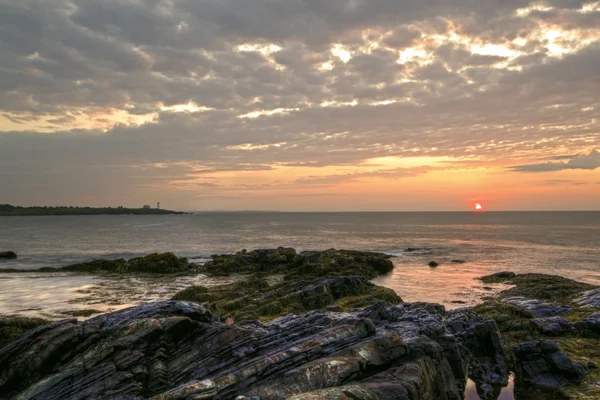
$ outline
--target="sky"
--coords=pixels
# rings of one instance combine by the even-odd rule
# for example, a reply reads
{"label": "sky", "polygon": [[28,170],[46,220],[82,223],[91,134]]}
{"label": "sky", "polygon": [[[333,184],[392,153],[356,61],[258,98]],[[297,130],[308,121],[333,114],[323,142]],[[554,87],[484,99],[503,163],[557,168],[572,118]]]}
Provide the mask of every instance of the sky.
{"label": "sky", "polygon": [[488,210],[600,210],[600,1],[550,0],[544,2],[515,0],[0,0],[0,202],[19,205],[140,206],[160,201],[163,208],[188,210],[375,211],[469,210],[478,202]]}

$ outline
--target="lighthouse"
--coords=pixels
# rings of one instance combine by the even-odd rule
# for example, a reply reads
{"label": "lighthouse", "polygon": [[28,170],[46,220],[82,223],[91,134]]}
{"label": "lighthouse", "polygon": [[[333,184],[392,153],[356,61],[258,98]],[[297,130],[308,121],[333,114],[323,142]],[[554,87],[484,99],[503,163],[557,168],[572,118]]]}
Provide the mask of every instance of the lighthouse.
{"label": "lighthouse", "polygon": [[160,202],[157,202],[157,209],[160,209]]}

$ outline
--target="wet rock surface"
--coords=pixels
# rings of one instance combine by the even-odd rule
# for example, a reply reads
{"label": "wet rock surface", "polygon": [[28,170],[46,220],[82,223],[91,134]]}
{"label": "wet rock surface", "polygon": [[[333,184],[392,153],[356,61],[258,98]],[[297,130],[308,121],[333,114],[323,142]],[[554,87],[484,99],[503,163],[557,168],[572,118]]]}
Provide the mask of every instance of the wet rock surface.
{"label": "wet rock surface", "polygon": [[[513,275],[507,272],[500,279],[497,274],[481,278],[486,282],[504,282],[515,286],[500,293],[497,298],[477,306],[473,309],[480,315],[494,319],[497,323],[509,352],[508,356],[515,374],[515,399],[545,400],[550,399],[590,399],[600,398],[600,388],[597,384],[600,379],[600,373],[594,368],[584,368],[583,365],[597,365],[600,360],[600,348],[598,340],[600,333],[600,312],[595,312],[592,301],[598,292],[595,286],[556,276],[537,274]],[[548,337],[552,337],[552,341],[547,341]]]}
{"label": "wet rock surface", "polygon": [[264,324],[255,321],[231,325],[220,322],[205,306],[183,300],[151,303],[83,321],[66,320],[32,329],[0,350],[0,397],[28,399],[80,399],[92,397],[102,399],[234,399],[240,396],[256,399],[430,399],[461,400],[467,374],[473,375],[480,387],[507,380],[506,362],[495,323],[468,311],[445,313],[442,306],[418,303],[393,305],[383,302],[349,312],[311,312],[301,315],[288,315]]}
{"label": "wet rock surface", "polygon": [[600,308],[600,289],[596,289],[581,293],[581,295],[576,297],[572,302],[575,306],[576,305],[588,308]]}
{"label": "wet rock surface", "polygon": [[368,279],[358,276],[336,276],[323,278],[315,277],[307,277],[289,280],[271,285],[261,276],[254,275],[242,281],[227,285],[223,285],[210,288],[199,286],[192,286],[176,294],[172,299],[191,301],[202,303],[209,302],[211,311],[220,316],[224,320],[230,317],[237,322],[260,319],[264,322],[289,313],[300,314],[313,310],[321,310],[329,306],[339,307],[340,310],[348,310],[373,304],[379,301],[385,301],[395,304],[401,303],[402,299],[390,289],[374,285]]}
{"label": "wet rock surface", "polygon": [[535,299],[530,299],[523,297],[516,297],[512,298],[508,298],[503,300],[505,302],[530,311],[535,317],[548,317],[560,315],[565,315],[570,313],[573,311],[571,307],[560,305],[556,305],[548,303]]}
{"label": "wet rock surface", "polygon": [[531,320],[534,325],[539,328],[541,333],[548,336],[559,336],[569,334],[575,332],[575,326],[563,318],[554,316],[554,317],[535,318]]}
{"label": "wet rock surface", "polygon": [[573,362],[568,355],[561,351],[555,342],[546,340],[539,341],[531,341],[523,343],[513,348],[518,379],[541,389],[554,389],[574,383],[580,383],[585,376],[585,369],[581,364]]}

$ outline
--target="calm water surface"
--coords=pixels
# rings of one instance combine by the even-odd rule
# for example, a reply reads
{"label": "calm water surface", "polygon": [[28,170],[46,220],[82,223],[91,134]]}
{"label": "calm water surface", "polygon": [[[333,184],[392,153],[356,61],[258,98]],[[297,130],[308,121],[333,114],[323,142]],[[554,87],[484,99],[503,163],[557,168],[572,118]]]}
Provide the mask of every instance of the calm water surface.
{"label": "calm water surface", "polygon": [[[337,248],[378,251],[396,255],[394,272],[376,279],[375,283],[392,288],[406,301],[440,302],[449,308],[475,304],[484,296],[502,290],[500,285],[484,286],[474,278],[502,270],[556,274],[600,285],[600,212],[521,212],[441,213],[200,213],[192,215],[157,216],[84,216],[0,217],[0,251],[13,250],[20,256],[17,260],[0,262],[0,268],[35,269],[48,266],[60,266],[100,258],[129,258],[155,252],[170,252],[202,262],[215,253],[233,253],[244,248],[249,249],[288,246],[301,250]],[[62,274],[0,274],[0,314],[40,315],[59,319],[65,310],[92,308],[104,311],[164,298],[191,284],[213,285],[224,281],[201,276],[159,279],[148,277],[124,277],[112,278]],[[465,398],[477,399],[474,389],[470,386]],[[512,399],[510,387],[501,394],[501,399]],[[441,263],[436,269],[427,266],[429,261]],[[405,252],[410,247],[418,251]],[[459,264],[451,260],[466,261]]]}

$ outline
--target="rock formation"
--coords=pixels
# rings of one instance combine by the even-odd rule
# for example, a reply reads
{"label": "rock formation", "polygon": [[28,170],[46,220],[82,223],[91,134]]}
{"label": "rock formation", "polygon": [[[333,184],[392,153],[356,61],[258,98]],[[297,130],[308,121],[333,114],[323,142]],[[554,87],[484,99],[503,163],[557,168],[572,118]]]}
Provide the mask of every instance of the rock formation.
{"label": "rock formation", "polygon": [[468,311],[445,314],[442,306],[430,304],[391,304],[382,302],[348,312],[311,312],[301,315],[287,315],[265,324],[256,321],[230,325],[218,321],[205,306],[181,300],[151,303],[93,318],[85,322],[66,320],[32,329],[0,350],[0,397],[26,399],[206,399],[276,399],[400,399],[461,400],[467,373],[477,380],[480,387],[496,383],[506,383],[507,369],[495,323]]}
{"label": "rock formation", "polygon": [[3,251],[5,252],[0,252],[0,259],[15,259],[17,258],[17,254],[15,252],[11,251]]}

